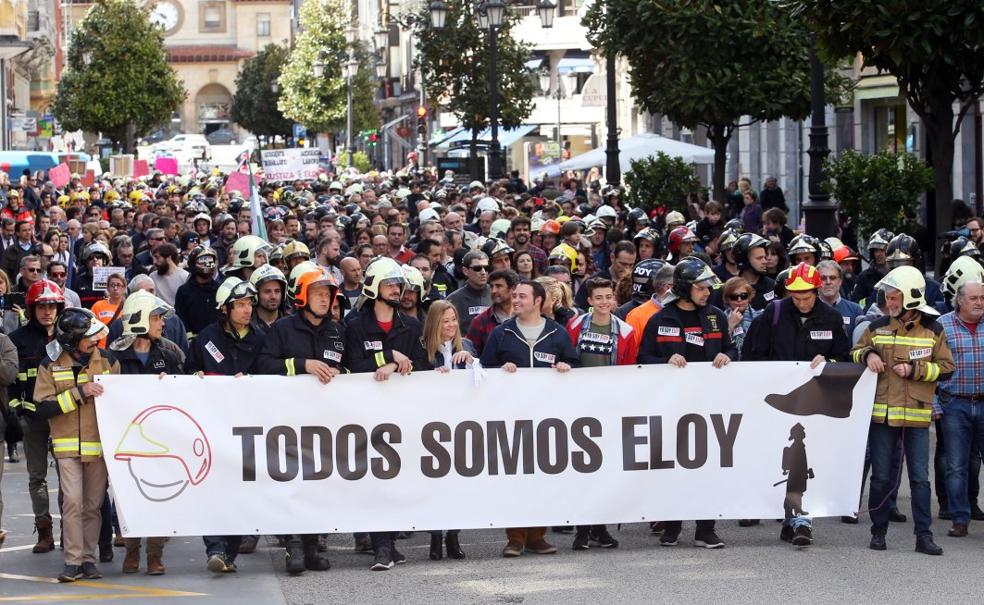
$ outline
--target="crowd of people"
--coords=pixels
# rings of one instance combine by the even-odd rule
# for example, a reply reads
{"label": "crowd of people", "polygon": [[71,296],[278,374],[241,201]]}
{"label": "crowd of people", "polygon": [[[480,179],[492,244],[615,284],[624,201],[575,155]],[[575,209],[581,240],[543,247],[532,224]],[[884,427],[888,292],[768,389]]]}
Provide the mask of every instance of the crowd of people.
{"label": "crowd of people", "polygon": [[[94,409],[104,388],[92,379],[99,374],[310,375],[327,384],[343,373],[371,373],[379,382],[413,370],[447,372],[475,365],[510,372],[622,365],[709,363],[718,368],[740,360],[862,364],[879,375],[869,438],[870,484],[871,546],[884,551],[889,522],[907,520],[895,505],[903,460],[910,480],[917,552],[940,555],[931,530],[928,426],[936,424],[935,478],[941,518],[953,521],[948,536],[965,537],[970,520],[984,519],[977,502],[984,399],[984,273],[980,261],[983,220],[972,216],[946,244],[947,265],[940,282],[925,277],[921,247],[912,236],[882,230],[866,235],[862,257],[848,232],[823,240],[789,229],[782,192],[770,181],[762,193],[770,207],[756,212],[757,196],[746,186],[741,204],[697,201],[680,210],[627,208],[621,190],[565,177],[554,189],[543,183],[529,188],[520,178],[457,185],[453,174],[421,172],[322,175],[317,180],[263,184],[257,204],[223,188],[223,175],[104,180],[88,187],[75,177],[63,192],[31,174],[1,189],[0,376],[3,430],[9,461],[24,455],[37,536],[34,554],[64,549],[63,582],[101,577],[96,563],[113,561],[115,547],[124,548],[123,573],[137,573],[145,547],[147,574],[164,574],[165,537],[122,538],[116,519]],[[290,574],[330,569],[324,535],[279,536]],[[238,555],[255,551],[259,536],[205,536],[208,571],[234,573]],[[393,531],[353,535],[355,550],[372,554],[371,569],[381,571],[406,562]],[[544,527],[507,529],[503,557],[556,553]],[[553,528],[573,535],[573,551],[619,546],[605,525]],[[812,520],[801,511],[787,510],[779,538],[801,549],[813,544]],[[465,558],[456,530],[433,529],[429,558]],[[725,546],[714,520],[697,520],[693,543],[713,550]],[[649,526],[663,547],[679,544],[683,522],[671,519]],[[50,456],[56,461],[60,539],[57,543],[47,480]],[[261,220],[268,238],[252,233]]]}

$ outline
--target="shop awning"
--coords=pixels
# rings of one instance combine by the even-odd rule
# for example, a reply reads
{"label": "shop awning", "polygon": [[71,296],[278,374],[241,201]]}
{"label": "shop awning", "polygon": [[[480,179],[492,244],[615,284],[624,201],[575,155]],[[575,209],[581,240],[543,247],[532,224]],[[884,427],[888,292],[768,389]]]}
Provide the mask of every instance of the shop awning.
{"label": "shop awning", "polygon": [[595,73],[595,62],[589,58],[561,58],[557,65],[557,71],[559,74],[578,73]]}
{"label": "shop awning", "polygon": [[[525,124],[513,129],[507,129],[499,128],[498,137],[501,147],[508,147],[534,130],[538,128],[538,125],[533,125]],[[460,127],[459,131],[444,139],[437,147],[447,149],[455,143],[468,143],[471,139],[471,130]],[[491,139],[491,130],[488,128],[478,134],[478,141],[489,142]]]}

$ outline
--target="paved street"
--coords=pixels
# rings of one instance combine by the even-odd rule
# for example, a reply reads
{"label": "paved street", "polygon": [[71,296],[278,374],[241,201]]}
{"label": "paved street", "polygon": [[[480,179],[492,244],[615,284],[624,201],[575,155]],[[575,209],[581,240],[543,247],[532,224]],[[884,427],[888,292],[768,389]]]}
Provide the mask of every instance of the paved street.
{"label": "paved street", "polygon": [[[505,536],[498,530],[465,531],[461,537],[467,561],[428,561],[429,536],[420,532],[398,546],[408,557],[408,564],[384,573],[369,573],[370,556],[353,553],[351,536],[332,536],[330,541],[331,571],[292,578],[284,576],[282,556],[271,539],[254,554],[239,557],[239,574],[219,577],[205,571],[203,546],[199,538],[173,538],[166,548],[167,576],[121,575],[122,549],[116,549],[116,561],[100,566],[105,576],[101,581],[61,585],[52,580],[62,566],[60,551],[42,555],[31,554],[32,524],[23,462],[6,465],[2,486],[6,507],[3,521],[10,534],[0,557],[0,602],[48,602],[117,601],[143,603],[187,602],[193,604],[294,604],[393,602],[436,603],[684,603],[843,603],[914,602],[980,603],[984,582],[979,572],[984,548],[984,533],[977,524],[967,539],[946,538],[947,521],[935,523],[937,539],[947,552],[942,558],[914,554],[911,524],[893,524],[889,536],[889,552],[877,553],[867,549],[868,527],[842,525],[839,520],[823,519],[816,526],[817,545],[801,552],[778,542],[778,524],[770,520],[752,528],[739,528],[734,520],[720,523],[717,531],[729,546],[715,552],[691,547],[693,524],[685,524],[680,546],[662,549],[644,524],[631,524],[613,532],[622,544],[616,551],[571,552],[572,536],[547,534],[561,551],[553,556],[526,555],[515,561],[499,557]],[[881,585],[889,592],[871,595],[872,587]],[[908,514],[908,501],[903,493],[901,509]]]}

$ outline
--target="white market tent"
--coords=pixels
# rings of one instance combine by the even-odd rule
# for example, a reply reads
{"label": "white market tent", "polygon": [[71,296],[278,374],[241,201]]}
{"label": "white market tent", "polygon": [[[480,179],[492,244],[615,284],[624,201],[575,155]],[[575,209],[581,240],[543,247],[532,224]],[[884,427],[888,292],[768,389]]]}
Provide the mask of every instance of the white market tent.
{"label": "white market tent", "polygon": [[[681,157],[685,163],[700,164],[713,164],[715,154],[713,149],[687,143],[663,137],[653,133],[642,133],[619,141],[619,163],[623,173],[629,170],[631,161],[657,155],[660,151],[672,157]],[[605,147],[601,147],[577,156],[546,169],[545,174],[549,176],[555,176],[566,170],[586,170],[595,166],[604,167],[606,163]]]}

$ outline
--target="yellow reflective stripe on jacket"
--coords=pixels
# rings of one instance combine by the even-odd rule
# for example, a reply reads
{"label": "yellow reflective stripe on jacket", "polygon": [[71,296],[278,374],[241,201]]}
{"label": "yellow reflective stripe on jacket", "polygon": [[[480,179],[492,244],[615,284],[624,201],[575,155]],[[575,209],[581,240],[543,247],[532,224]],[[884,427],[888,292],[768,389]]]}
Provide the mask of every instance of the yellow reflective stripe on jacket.
{"label": "yellow reflective stripe on jacket", "polygon": [[64,381],[68,380],[73,382],[75,378],[74,372],[70,371],[57,371],[52,373],[52,377],[54,381]]}
{"label": "yellow reflective stripe on jacket", "polygon": [[896,421],[918,423],[930,423],[932,419],[932,408],[923,409],[901,406],[891,406],[881,403],[874,403],[872,413],[872,418],[878,420]]}
{"label": "yellow reflective stripe on jacket", "polygon": [[296,376],[296,371],[295,358],[285,358],[286,376]]}
{"label": "yellow reflective stripe on jacket", "polygon": [[96,456],[102,454],[102,447],[100,442],[91,442],[83,441],[81,444],[81,454],[84,455]]}
{"label": "yellow reflective stripe on jacket", "polygon": [[8,402],[10,408],[12,409],[20,406],[21,404],[21,400],[16,398],[12,399]]}
{"label": "yellow reflective stripe on jacket", "polygon": [[28,377],[28,376],[27,372],[19,372],[17,375],[17,380],[22,381],[22,382],[27,381]]}
{"label": "yellow reflective stripe on jacket", "polygon": [[88,374],[84,373],[80,373],[76,381],[77,384],[85,384],[90,382],[88,375]]}
{"label": "yellow reflective stripe on jacket", "polygon": [[60,452],[79,451],[79,440],[76,438],[52,438],[52,448],[55,453]]}
{"label": "yellow reflective stripe on jacket", "polygon": [[385,364],[386,366],[385,355],[383,352],[377,352],[373,355],[378,367],[382,368]]}
{"label": "yellow reflective stripe on jacket", "polygon": [[872,337],[872,343],[876,345],[882,344],[891,345],[898,345],[922,347],[933,347],[935,344],[935,339],[933,338],[884,335],[876,335]]}
{"label": "yellow reflective stripe on jacket", "polygon": [[37,376],[37,368],[32,368],[28,369],[27,374],[28,378],[36,378]]}
{"label": "yellow reflective stripe on jacket", "polygon": [[939,378],[940,374],[940,368],[939,364],[932,362],[926,362],[926,375],[923,380],[927,382],[934,382]]}
{"label": "yellow reflective stripe on jacket", "polygon": [[32,412],[36,412],[37,409],[35,404],[28,400],[21,400],[21,404],[26,411]]}
{"label": "yellow reflective stripe on jacket", "polygon": [[862,363],[862,357],[866,350],[867,349],[859,349],[852,352],[852,361],[859,364]]}
{"label": "yellow reflective stripe on jacket", "polygon": [[74,411],[77,407],[74,402],[70,391],[66,391],[57,395],[56,399],[63,413],[68,413]]}

